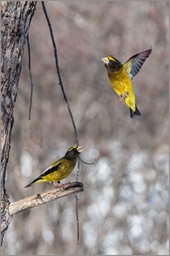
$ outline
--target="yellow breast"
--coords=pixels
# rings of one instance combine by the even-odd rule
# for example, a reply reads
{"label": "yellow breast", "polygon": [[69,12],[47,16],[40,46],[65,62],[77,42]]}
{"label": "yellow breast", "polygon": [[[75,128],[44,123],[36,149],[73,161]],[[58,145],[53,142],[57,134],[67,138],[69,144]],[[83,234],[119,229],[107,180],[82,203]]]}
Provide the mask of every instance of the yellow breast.
{"label": "yellow breast", "polygon": [[136,107],[135,100],[135,98],[132,81],[131,80],[129,76],[129,75],[123,67],[121,70],[114,72],[108,73],[109,79],[114,90],[119,96],[121,96],[127,93],[128,93],[128,95],[125,100],[126,103],[134,112]]}

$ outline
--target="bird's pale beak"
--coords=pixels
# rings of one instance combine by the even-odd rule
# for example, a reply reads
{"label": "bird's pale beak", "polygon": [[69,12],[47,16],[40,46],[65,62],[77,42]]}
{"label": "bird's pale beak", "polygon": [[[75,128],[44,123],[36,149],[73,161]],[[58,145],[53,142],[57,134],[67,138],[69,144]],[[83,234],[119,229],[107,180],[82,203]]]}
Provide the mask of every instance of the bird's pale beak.
{"label": "bird's pale beak", "polygon": [[84,151],[84,147],[80,146],[78,146],[77,150],[80,154],[81,153]]}
{"label": "bird's pale beak", "polygon": [[108,64],[109,62],[108,57],[105,57],[101,59],[105,64]]}

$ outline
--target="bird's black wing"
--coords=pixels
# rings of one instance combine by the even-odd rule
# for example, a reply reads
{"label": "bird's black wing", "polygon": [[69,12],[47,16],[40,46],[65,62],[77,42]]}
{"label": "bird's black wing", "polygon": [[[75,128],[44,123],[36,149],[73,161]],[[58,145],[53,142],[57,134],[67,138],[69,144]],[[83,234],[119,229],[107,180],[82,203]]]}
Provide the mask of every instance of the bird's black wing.
{"label": "bird's black wing", "polygon": [[132,80],[134,76],[138,73],[146,59],[147,58],[148,58],[152,51],[152,48],[151,48],[147,50],[139,53],[133,56],[129,59],[128,59],[126,63],[124,63],[124,67],[128,73],[131,79]]}
{"label": "bird's black wing", "polygon": [[55,162],[48,168],[39,176],[27,185],[24,187],[26,188],[30,187],[32,184],[41,179],[43,179],[41,178],[55,171],[57,171],[62,163],[63,162],[61,162],[57,164],[57,161],[55,165]]}
{"label": "bird's black wing", "polygon": [[40,177],[43,177],[53,172],[58,170],[62,163],[61,161],[60,163],[59,163],[55,165],[55,163],[53,164],[40,175]]}

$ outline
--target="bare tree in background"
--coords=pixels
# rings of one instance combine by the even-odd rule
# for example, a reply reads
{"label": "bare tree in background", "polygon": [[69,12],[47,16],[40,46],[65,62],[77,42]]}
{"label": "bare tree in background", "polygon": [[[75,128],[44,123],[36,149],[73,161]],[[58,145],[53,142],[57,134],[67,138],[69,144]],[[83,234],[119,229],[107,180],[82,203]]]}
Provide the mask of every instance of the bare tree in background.
{"label": "bare tree in background", "polygon": [[8,2],[2,1],[1,5],[2,27],[1,34],[2,56],[1,63],[2,81],[1,86],[2,100],[1,109],[2,107],[1,124],[1,132],[2,136],[1,145],[2,152],[1,159],[1,199],[2,201],[1,206],[2,230],[1,228],[2,236],[2,240],[5,231],[8,227],[9,219],[8,211],[9,205],[9,199],[8,194],[6,190],[6,169],[8,161],[10,149],[11,138],[11,134],[14,121],[13,112],[17,95],[17,91],[19,79],[21,71],[23,55],[27,36],[30,24],[33,16],[36,9],[37,2],[19,1],[14,1]]}
{"label": "bare tree in background", "polygon": [[[16,5],[26,4],[26,2],[2,2],[2,88],[3,99],[2,108],[2,129],[8,130],[2,134],[3,155],[2,160],[2,216],[3,255],[30,255],[53,254],[84,255],[168,255],[168,206],[169,202],[168,191],[168,166],[169,159],[167,110],[169,100],[167,92],[168,78],[168,3],[164,1],[125,1],[123,5],[120,1],[81,1],[51,1],[47,3],[52,26],[57,41],[59,57],[63,79],[68,94],[68,98],[73,109],[81,145],[87,149],[81,158],[96,164],[91,166],[84,166],[80,172],[79,179],[85,184],[85,192],[79,196],[80,242],[76,245],[75,205],[69,196],[64,198],[34,209],[24,211],[18,214],[19,209],[26,207],[29,199],[37,205],[44,195],[44,203],[49,194],[32,195],[33,190],[37,193],[50,185],[45,184],[26,190],[22,187],[29,181],[31,175],[36,175],[48,165],[48,160],[51,162],[63,152],[62,147],[69,147],[72,142],[72,129],[66,107],[59,93],[54,66],[53,52],[45,19],[40,2],[36,5],[32,22],[29,28],[34,88],[32,116],[30,123],[28,117],[30,82],[28,75],[28,66],[27,43],[17,43],[22,35],[18,35],[18,39],[14,38],[15,32],[21,25],[16,25],[14,30],[10,29],[10,22],[14,22],[13,16],[6,11],[9,5],[14,5],[14,13],[19,16]],[[152,45],[153,53],[139,75],[135,80],[135,90],[143,116],[132,121],[127,114],[127,109],[119,104],[109,85],[103,64],[100,59],[108,53],[113,55],[123,61],[136,52],[146,49]],[[22,55],[26,51],[21,61],[17,56],[15,65],[4,65],[4,55],[7,59],[14,44],[17,52],[22,47],[21,53],[15,52],[10,56]],[[6,80],[16,80],[18,75],[19,83],[10,83],[12,89],[6,86]],[[9,46],[6,41],[10,34],[12,33]],[[17,86],[17,102],[14,94]],[[27,23],[31,20],[28,12]],[[22,64],[21,75],[18,74]],[[12,130],[11,144],[9,138]],[[14,116],[14,122],[11,114],[10,110]],[[22,19],[27,19],[23,14]]]}
{"label": "bare tree in background", "polygon": [[1,214],[2,221],[1,234],[1,244],[2,244],[5,231],[7,230],[11,216],[26,209],[34,207],[64,196],[83,191],[83,185],[79,182],[67,183],[62,190],[56,189],[46,192],[40,195],[36,195],[11,203],[10,202],[8,193],[6,189],[6,169],[9,157],[12,129],[14,121],[13,112],[16,100],[18,84],[20,76],[25,45],[31,20],[35,12],[36,8],[37,2],[24,2],[18,1],[16,2],[2,2],[1,6],[2,20],[2,83],[1,87],[2,95],[2,124],[1,129],[2,137],[1,146],[2,150],[1,163]]}

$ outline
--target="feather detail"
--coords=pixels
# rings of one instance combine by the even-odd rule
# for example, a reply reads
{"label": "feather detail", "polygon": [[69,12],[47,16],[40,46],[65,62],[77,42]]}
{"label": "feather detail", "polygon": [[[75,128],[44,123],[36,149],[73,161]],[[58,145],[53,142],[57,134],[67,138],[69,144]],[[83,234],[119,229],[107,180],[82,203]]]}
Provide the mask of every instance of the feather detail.
{"label": "feather detail", "polygon": [[126,63],[123,64],[124,67],[128,73],[131,79],[131,81],[134,77],[139,71],[147,58],[148,58],[152,51],[152,48],[151,48],[147,50],[134,55],[129,59],[128,59]]}

